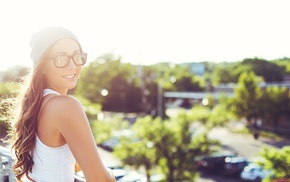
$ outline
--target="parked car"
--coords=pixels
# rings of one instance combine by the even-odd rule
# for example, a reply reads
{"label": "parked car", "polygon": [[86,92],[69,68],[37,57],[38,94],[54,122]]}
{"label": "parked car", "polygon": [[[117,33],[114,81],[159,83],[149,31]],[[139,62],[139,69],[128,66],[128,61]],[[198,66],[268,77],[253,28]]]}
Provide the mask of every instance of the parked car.
{"label": "parked car", "polygon": [[117,137],[113,137],[109,139],[97,145],[99,145],[99,146],[107,151],[112,152],[114,149],[119,143],[119,139]]}
{"label": "parked car", "polygon": [[250,163],[249,162],[246,158],[236,156],[234,157],[226,157],[225,160],[224,168],[223,173],[224,174],[228,176],[232,176],[239,177],[245,166],[246,166]]}
{"label": "parked car", "polygon": [[243,170],[240,175],[241,180],[246,181],[250,181],[259,182],[263,181],[261,180],[269,176],[271,176],[273,175],[273,171],[272,170],[268,170],[264,169],[258,165],[254,163],[249,163]]}
{"label": "parked car", "polygon": [[225,151],[221,152],[217,152],[207,156],[202,157],[201,159],[197,160],[197,163],[198,169],[208,172],[215,173],[220,173],[224,168],[225,163],[225,159],[228,157],[232,157],[237,156],[233,153],[229,152],[224,152]]}
{"label": "parked car", "polygon": [[156,182],[165,181],[165,175],[163,174],[154,174],[150,176],[150,180],[148,181],[152,182]]}
{"label": "parked car", "polygon": [[[143,175],[138,172],[134,171],[127,171],[127,172],[124,176],[119,178],[120,179],[116,179],[117,182],[146,182],[147,180],[147,178]],[[116,178],[115,172],[114,174],[114,170],[113,169],[113,173],[115,176]]]}
{"label": "parked car", "polygon": [[133,139],[137,141],[137,140],[132,130],[126,129],[127,130],[115,131],[113,132],[112,137],[97,145],[104,149],[108,151],[112,152],[117,145],[119,145],[121,137],[122,138],[126,138],[130,139],[129,138]]}

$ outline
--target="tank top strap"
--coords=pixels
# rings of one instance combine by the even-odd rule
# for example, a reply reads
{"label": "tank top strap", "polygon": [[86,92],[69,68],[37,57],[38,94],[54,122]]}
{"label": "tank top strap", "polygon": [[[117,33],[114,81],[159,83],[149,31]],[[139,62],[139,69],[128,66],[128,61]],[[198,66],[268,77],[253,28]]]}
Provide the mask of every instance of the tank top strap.
{"label": "tank top strap", "polygon": [[[60,95],[62,95],[57,92],[51,89],[44,89],[43,92],[43,97],[50,94]],[[52,97],[51,97],[47,99],[42,103],[39,113],[38,117],[38,119],[45,105]]]}
{"label": "tank top strap", "polygon": [[60,95],[59,93],[51,89],[44,89],[43,93],[43,97],[49,94],[53,94]]}

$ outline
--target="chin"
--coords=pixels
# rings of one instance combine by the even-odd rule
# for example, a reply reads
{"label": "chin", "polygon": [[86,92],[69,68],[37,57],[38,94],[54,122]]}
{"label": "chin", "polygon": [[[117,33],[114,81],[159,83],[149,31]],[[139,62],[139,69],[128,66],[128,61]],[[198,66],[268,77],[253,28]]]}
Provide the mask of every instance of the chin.
{"label": "chin", "polygon": [[73,89],[77,86],[75,85],[71,87],[68,89]]}
{"label": "chin", "polygon": [[76,83],[74,84],[68,85],[67,87],[68,89],[72,89],[76,87],[77,84]]}

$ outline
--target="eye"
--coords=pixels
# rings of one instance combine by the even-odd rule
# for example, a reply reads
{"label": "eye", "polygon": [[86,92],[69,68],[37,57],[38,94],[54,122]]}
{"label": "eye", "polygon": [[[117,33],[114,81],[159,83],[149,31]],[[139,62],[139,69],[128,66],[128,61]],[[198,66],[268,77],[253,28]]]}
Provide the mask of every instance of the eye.
{"label": "eye", "polygon": [[86,62],[86,53],[78,53],[74,55],[73,58],[76,64],[79,65],[84,65]]}
{"label": "eye", "polygon": [[67,55],[56,55],[54,58],[55,65],[58,67],[62,67],[66,65],[68,61],[68,59],[69,59]]}

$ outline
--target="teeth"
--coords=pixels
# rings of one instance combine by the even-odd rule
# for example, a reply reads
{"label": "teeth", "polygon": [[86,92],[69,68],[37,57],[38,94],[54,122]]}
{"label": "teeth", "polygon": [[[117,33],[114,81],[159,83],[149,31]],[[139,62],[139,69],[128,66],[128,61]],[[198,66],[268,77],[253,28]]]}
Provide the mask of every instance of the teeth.
{"label": "teeth", "polygon": [[75,74],[71,75],[70,75],[63,77],[69,79],[71,78],[74,78]]}

